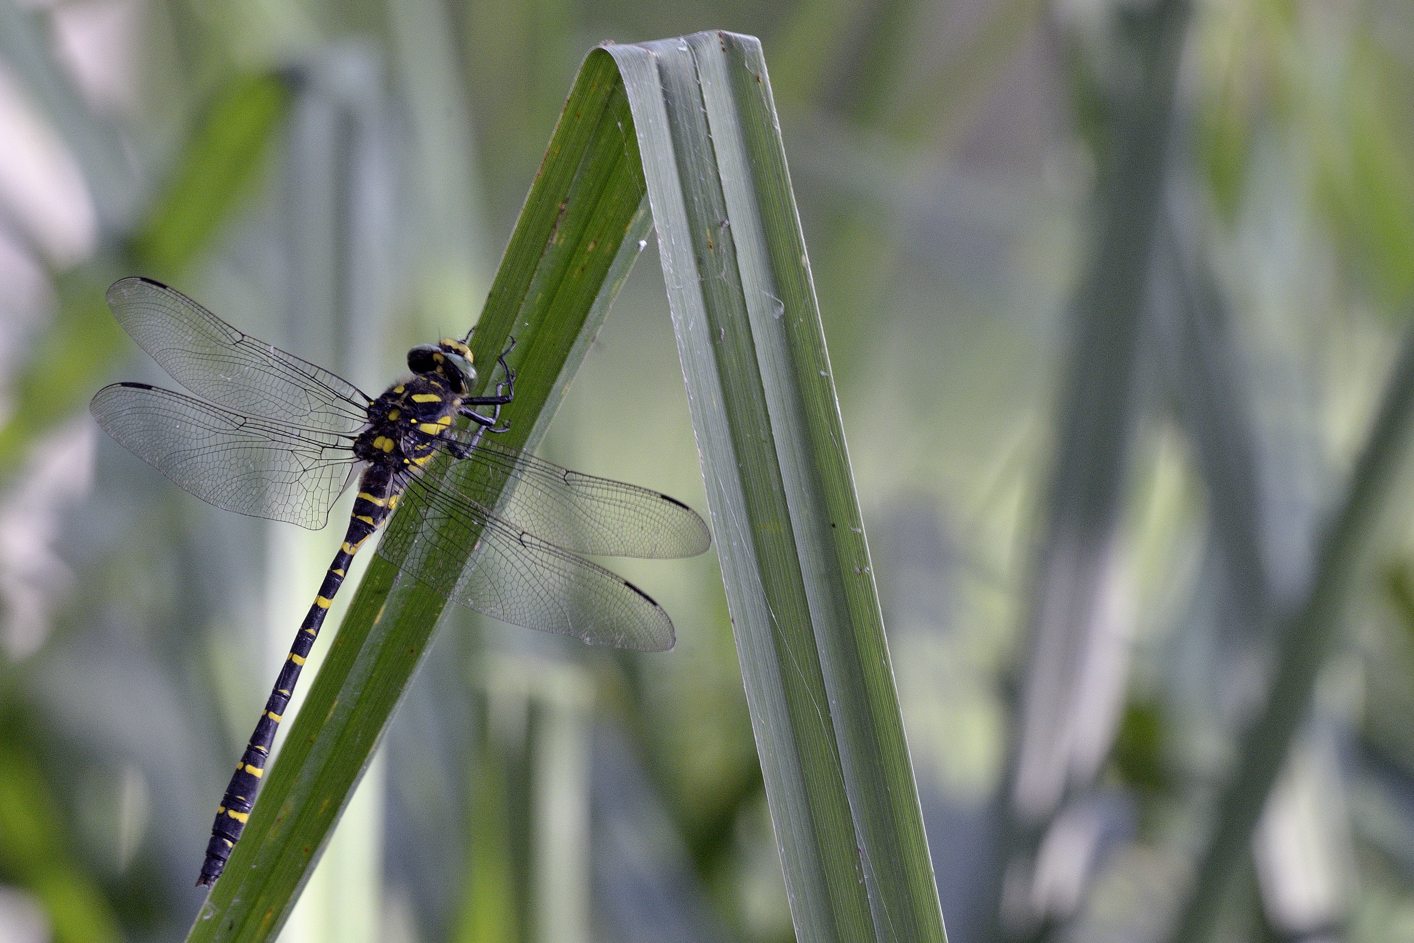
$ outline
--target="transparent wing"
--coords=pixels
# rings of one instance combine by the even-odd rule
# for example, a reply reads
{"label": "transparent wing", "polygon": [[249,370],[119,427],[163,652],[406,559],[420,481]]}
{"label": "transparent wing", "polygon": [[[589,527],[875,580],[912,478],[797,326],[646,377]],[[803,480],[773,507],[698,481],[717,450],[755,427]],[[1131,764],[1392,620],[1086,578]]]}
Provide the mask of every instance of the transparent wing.
{"label": "transparent wing", "polygon": [[351,433],[365,423],[369,398],[349,382],[326,370],[235,329],[196,302],[166,285],[141,277],[127,277],[116,282],[108,289],[107,300],[119,323],[146,352],[189,392],[234,410],[328,432]]}
{"label": "transparent wing", "polygon": [[102,388],[90,402],[90,410],[101,426],[120,443],[185,490],[218,507],[248,515],[293,523],[315,530],[326,524],[330,507],[349,478],[354,461],[349,437],[319,429],[304,429],[277,422],[254,418],[169,390],[136,383],[118,383]]}
{"label": "transparent wing", "polygon": [[[476,430],[453,430],[444,436],[472,446],[471,454],[457,465],[487,465],[504,471],[514,484],[494,512],[515,530],[528,532],[542,541],[576,553],[642,558],[674,558],[698,555],[710,546],[710,533],[703,519],[680,501],[654,490],[570,470],[523,452],[505,448],[476,435]],[[485,477],[469,467],[460,473],[455,465],[445,489],[477,507],[489,507],[496,499]]]}
{"label": "transparent wing", "polygon": [[[379,553],[437,592],[462,605],[506,622],[617,648],[649,651],[670,649],[674,642],[674,629],[666,611],[644,592],[615,574],[510,524],[461,496],[455,496],[428,478],[413,478],[408,488],[424,500],[405,505],[379,545]],[[460,564],[467,547],[479,538],[480,548],[465,569]],[[413,540],[422,522],[427,524],[421,539]]]}

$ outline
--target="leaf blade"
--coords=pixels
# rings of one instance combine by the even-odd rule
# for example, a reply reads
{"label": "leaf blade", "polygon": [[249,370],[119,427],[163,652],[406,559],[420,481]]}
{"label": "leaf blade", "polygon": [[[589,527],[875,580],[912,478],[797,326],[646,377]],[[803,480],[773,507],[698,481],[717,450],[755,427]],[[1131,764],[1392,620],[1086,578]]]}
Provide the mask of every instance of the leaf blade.
{"label": "leaf blade", "polygon": [[883,628],[809,269],[759,42],[729,33],[702,33],[680,39],[607,50],[621,63],[634,111],[679,345],[748,699],[797,932],[802,940],[945,939]]}
{"label": "leaf blade", "polygon": [[[246,831],[188,935],[188,940],[269,939],[280,930],[421,662],[447,600],[427,594],[388,561],[374,559],[268,774]],[[582,70],[505,254],[472,344],[481,363],[493,361],[515,327],[519,394],[504,415],[514,423],[502,441],[525,448],[543,432],[566,380],[578,364],[637,254],[649,227],[635,155],[617,132],[622,99],[609,68]],[[395,516],[389,528],[412,526]],[[493,372],[485,371],[481,383],[489,383]]]}

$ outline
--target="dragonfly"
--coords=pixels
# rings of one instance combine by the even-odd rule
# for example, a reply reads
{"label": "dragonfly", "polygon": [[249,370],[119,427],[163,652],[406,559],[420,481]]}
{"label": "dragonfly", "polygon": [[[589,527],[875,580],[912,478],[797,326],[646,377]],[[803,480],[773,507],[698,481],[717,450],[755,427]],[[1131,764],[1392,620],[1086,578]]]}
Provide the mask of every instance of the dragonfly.
{"label": "dragonfly", "polygon": [[[468,337],[412,347],[407,356],[408,375],[374,398],[326,369],[241,332],[180,292],[148,277],[127,277],[111,285],[106,300],[121,326],[187,393],[131,381],[104,386],[91,400],[90,413],[115,440],[196,497],[232,512],[320,529],[349,482],[358,482],[346,532],[293,642],[216,814],[197,886],[210,886],[219,878],[248,821],[276,734],[301,672],[355,555],[409,493],[418,495],[402,513],[415,514],[422,527],[392,528],[379,544],[378,553],[433,592],[498,620],[617,648],[652,651],[671,649],[676,635],[668,614],[649,594],[580,554],[652,558],[687,557],[706,551],[711,539],[705,521],[683,502],[651,489],[579,473],[492,441],[508,429],[499,414],[514,399],[516,374],[506,363],[510,347],[496,359],[502,377],[491,393],[471,395],[476,375]],[[426,474],[439,455],[464,474]]]}

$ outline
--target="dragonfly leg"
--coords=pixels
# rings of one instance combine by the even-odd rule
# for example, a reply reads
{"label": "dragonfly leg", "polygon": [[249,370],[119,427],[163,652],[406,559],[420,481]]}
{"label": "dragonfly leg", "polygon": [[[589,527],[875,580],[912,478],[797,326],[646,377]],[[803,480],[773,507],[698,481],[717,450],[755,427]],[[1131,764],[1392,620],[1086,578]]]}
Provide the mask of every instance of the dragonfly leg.
{"label": "dragonfly leg", "polygon": [[[458,412],[492,432],[502,433],[509,430],[509,424],[499,425],[501,407],[513,401],[516,372],[508,366],[505,358],[516,345],[515,338],[511,337],[506,349],[498,356],[497,361],[503,372],[503,379],[497,384],[495,395],[465,398]],[[492,412],[489,416],[474,410],[476,406],[493,406]]]}
{"label": "dragonfly leg", "polygon": [[510,368],[506,362],[506,358],[516,345],[515,337],[510,337],[508,345],[504,351],[498,356],[497,361],[503,372],[503,379],[497,384],[496,391],[497,398],[502,397],[508,402],[514,397],[514,381],[516,377],[515,371]]}

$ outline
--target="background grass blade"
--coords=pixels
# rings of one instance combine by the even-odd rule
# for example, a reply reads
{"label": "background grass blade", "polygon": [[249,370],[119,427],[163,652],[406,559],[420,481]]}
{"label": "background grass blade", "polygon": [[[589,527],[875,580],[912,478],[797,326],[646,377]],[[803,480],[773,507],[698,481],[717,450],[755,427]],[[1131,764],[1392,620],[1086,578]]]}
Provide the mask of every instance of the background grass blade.
{"label": "background grass blade", "polygon": [[621,65],[633,110],[699,449],[746,691],[796,930],[800,940],[940,940],[945,938],[873,580],[806,254],[760,46],[753,38],[726,33],[702,33],[676,40],[607,49]]}
{"label": "background grass blade", "polygon": [[[175,283],[241,207],[240,197],[250,190],[265,166],[263,157],[287,112],[292,94],[287,78],[270,72],[236,76],[215,91],[196,121],[166,179],[153,192],[134,228],[104,229],[104,237],[123,246],[121,257],[64,273],[58,283],[59,317],[36,342],[32,365],[13,380],[17,407],[0,421],[0,482],[9,476],[26,457],[28,444],[80,408],[89,392],[86,378],[102,374],[111,340],[121,334],[101,303],[106,286],[121,275],[137,270]],[[91,182],[97,205],[119,201],[108,189],[131,189],[133,184],[113,171],[96,172]],[[0,33],[6,33],[7,18],[17,14],[0,6]],[[21,39],[8,35],[0,41],[0,53]],[[43,57],[32,52],[21,58],[43,63]],[[121,149],[105,145],[104,153]]]}
{"label": "background grass blade", "polygon": [[1144,343],[1156,331],[1154,314],[1145,309],[1160,218],[1175,88],[1188,15],[1187,3],[1164,0],[1133,19],[1126,49],[1138,65],[1111,132],[1126,141],[1117,159],[1103,170],[1093,249],[1071,305],[1074,326],[1056,414],[1054,452],[1046,483],[1022,628],[1027,654],[1013,721],[1012,751],[1000,791],[999,852],[989,888],[993,933],[998,939],[1039,939],[1047,922],[1064,923],[1070,902],[1055,900],[1046,888],[1059,878],[1041,853],[1046,841],[1067,825],[1088,845],[1094,841],[1092,827],[1075,826],[1076,812],[1098,774],[1117,730],[1131,666],[1118,587],[1124,584],[1122,541],[1148,376],[1142,371]]}
{"label": "background grass blade", "polygon": [[1306,595],[1279,628],[1283,640],[1261,708],[1244,732],[1235,755],[1239,762],[1219,797],[1210,834],[1198,863],[1194,887],[1183,902],[1169,939],[1176,943],[1214,939],[1222,904],[1247,853],[1249,841],[1284,765],[1293,740],[1309,713],[1319,674],[1342,634],[1342,619],[1351,591],[1379,528],[1379,518],[1395,493],[1414,432],[1414,331],[1407,331],[1400,354],[1392,365],[1384,396],[1352,474],[1342,502],[1321,536],[1315,570]]}

